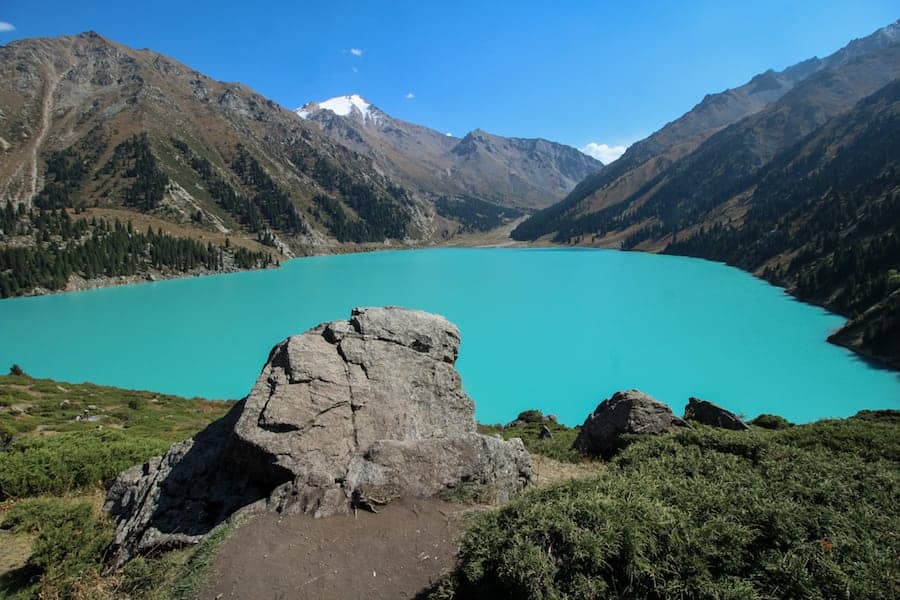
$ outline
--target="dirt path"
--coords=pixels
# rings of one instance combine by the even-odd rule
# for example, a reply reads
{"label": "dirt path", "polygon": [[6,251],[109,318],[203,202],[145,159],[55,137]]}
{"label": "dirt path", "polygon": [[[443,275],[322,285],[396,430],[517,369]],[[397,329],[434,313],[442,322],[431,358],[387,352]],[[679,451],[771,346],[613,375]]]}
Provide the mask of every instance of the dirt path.
{"label": "dirt path", "polygon": [[42,102],[41,125],[37,135],[36,134],[31,152],[31,164],[30,185],[22,201],[25,203],[26,207],[31,207],[33,199],[37,192],[39,151],[50,128],[53,108],[53,97],[61,79],[51,67],[49,74],[47,86]]}
{"label": "dirt path", "polygon": [[360,511],[356,514],[317,519],[304,515],[262,515],[245,524],[227,540],[218,555],[206,589],[199,597],[206,600],[245,599],[337,600],[354,599],[410,599],[452,568],[458,548],[458,537],[462,530],[464,506],[431,499],[427,500],[402,500],[380,508],[377,514]]}

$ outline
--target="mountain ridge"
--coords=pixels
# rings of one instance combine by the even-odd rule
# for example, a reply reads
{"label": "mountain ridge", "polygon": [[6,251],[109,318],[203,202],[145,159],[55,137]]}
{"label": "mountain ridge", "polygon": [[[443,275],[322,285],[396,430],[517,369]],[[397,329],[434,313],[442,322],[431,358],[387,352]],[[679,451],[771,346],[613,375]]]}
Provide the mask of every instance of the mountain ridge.
{"label": "mountain ridge", "polygon": [[623,202],[675,163],[691,153],[718,131],[756,113],[780,99],[797,85],[817,73],[851,63],[880,49],[896,45],[900,39],[900,19],[866,37],[854,40],[822,60],[814,57],[788,67],[779,72],[769,70],[753,77],[744,85],[706,96],[688,112],[667,124],[646,138],[631,145],[622,157],[612,163],[599,174],[580,182],[569,195],[560,202],[542,211],[521,225],[513,234],[518,239],[533,239],[555,233],[558,241],[562,240],[559,230],[565,223]]}
{"label": "mountain ridge", "polygon": [[450,136],[427,127],[392,117],[357,93],[317,102],[309,102],[294,111],[302,118],[318,123],[326,134],[374,160],[377,165],[406,186],[430,197],[473,198],[516,209],[533,209],[548,205],[564,195],[586,176],[602,168],[602,163],[568,146],[540,138],[503,137],[477,128],[460,137]]}

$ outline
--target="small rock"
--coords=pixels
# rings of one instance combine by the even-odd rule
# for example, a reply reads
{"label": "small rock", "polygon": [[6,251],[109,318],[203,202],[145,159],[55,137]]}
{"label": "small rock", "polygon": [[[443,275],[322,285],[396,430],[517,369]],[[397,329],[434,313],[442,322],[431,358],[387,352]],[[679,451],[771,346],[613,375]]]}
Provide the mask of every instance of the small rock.
{"label": "small rock", "polygon": [[600,403],[593,413],[587,417],[573,445],[574,448],[587,455],[608,457],[620,448],[622,436],[628,434],[661,434],[681,428],[690,428],[689,424],[672,413],[668,406],[637,390],[617,391],[612,397]]}
{"label": "small rock", "polygon": [[746,430],[750,427],[742,421],[737,415],[711,402],[693,397],[690,397],[684,412],[684,419],[714,427],[735,430]]}
{"label": "small rock", "polygon": [[538,435],[538,439],[549,439],[553,437],[553,435],[551,431],[546,425],[542,425]]}
{"label": "small rock", "polygon": [[558,419],[556,415],[554,414],[550,414],[545,417],[547,421],[555,424],[558,423]]}

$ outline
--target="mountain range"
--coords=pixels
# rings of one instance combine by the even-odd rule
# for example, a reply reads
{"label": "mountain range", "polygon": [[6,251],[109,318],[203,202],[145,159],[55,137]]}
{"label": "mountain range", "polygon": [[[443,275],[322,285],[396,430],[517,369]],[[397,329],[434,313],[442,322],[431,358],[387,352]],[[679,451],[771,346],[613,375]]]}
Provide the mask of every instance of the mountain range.
{"label": "mountain range", "polygon": [[460,138],[392,117],[357,94],[306,104],[295,111],[299,116],[319,125],[329,137],[371,159],[381,170],[407,187],[429,198],[450,198],[460,201],[471,198],[519,209],[543,208],[562,198],[586,177],[600,170],[603,163],[571,147],[545,140],[502,137],[477,129]]}
{"label": "mountain range", "polygon": [[219,82],[152,50],[135,50],[90,32],[81,35],[13,41],[0,49],[0,196],[18,205],[73,209],[82,214],[129,217],[137,213],[158,227],[178,226],[196,236],[227,235],[258,250],[257,240],[287,256],[322,251],[343,243],[426,242],[466,230],[490,228],[523,215],[522,208],[545,206],[565,195],[580,179],[603,165],[573,149],[541,140],[506,139],[475,131],[461,141],[390,117],[373,106],[365,118],[357,112],[344,116],[324,109],[313,110],[302,118],[241,84]]}
{"label": "mountain range", "polygon": [[894,365],[900,365],[900,234],[898,149],[897,80],[900,75],[900,21],[853,42],[824,59],[813,58],[779,72],[767,71],[736,89],[708,96],[689,112],[629,149],[621,158],[579,184],[563,201],[539,212],[520,224],[511,234],[518,240],[548,239],[561,243],[683,254],[723,261],[750,271],[788,289],[799,298],[821,304],[854,320],[831,339]]}

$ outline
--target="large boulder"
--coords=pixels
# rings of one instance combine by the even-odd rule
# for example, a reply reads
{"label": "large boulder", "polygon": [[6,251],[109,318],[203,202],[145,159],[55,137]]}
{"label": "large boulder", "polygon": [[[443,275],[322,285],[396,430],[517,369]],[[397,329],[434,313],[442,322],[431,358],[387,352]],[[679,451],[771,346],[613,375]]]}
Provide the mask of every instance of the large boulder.
{"label": "large boulder", "polygon": [[601,402],[592,414],[587,417],[573,445],[575,449],[586,455],[608,457],[621,447],[623,436],[639,434],[660,434],[683,428],[690,428],[689,424],[672,413],[668,406],[637,390],[617,391],[612,397]]}
{"label": "large boulder", "polygon": [[165,455],[122,473],[109,489],[105,509],[117,520],[114,548],[117,565],[138,553],[193,543],[237,511],[288,510],[323,516],[349,511],[355,505],[370,507],[404,495],[429,496],[465,481],[491,486],[501,500],[523,489],[531,480],[531,460],[519,439],[506,441],[477,434],[472,400],[462,390],[460,374],[454,368],[460,342],[459,330],[444,318],[423,312],[390,307],[354,309],[350,320],[326,323],[276,345],[249,395],[235,405],[227,415],[190,440],[173,445]]}
{"label": "large boulder", "polygon": [[709,426],[733,430],[746,430],[750,427],[742,421],[737,415],[711,402],[693,397],[690,397],[688,403],[685,408],[684,415],[685,419]]}

